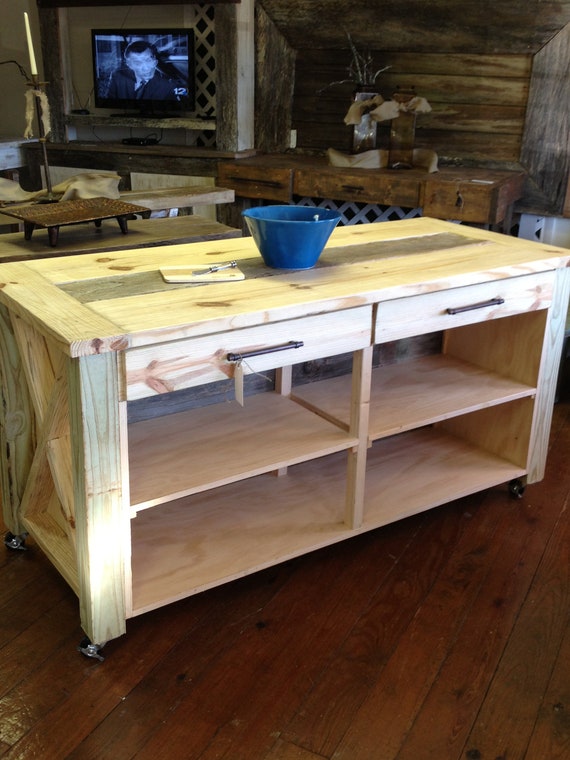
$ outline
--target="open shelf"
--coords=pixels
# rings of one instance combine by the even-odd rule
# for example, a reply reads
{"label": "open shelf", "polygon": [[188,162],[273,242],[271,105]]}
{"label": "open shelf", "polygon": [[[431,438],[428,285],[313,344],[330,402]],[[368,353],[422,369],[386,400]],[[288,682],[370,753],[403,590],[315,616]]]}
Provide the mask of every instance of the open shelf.
{"label": "open shelf", "polygon": [[165,117],[155,116],[142,116],[133,111],[133,115],[101,115],[91,114],[83,115],[70,113],[65,116],[66,123],[76,126],[106,126],[113,127],[117,126],[134,128],[135,127],[169,129],[183,129],[205,131],[215,131],[217,122],[213,119],[178,116]]}
{"label": "open shelf", "polygon": [[291,467],[285,476],[277,477],[267,474],[143,511],[131,522],[132,534],[133,615],[140,613],[394,521],[489,487],[507,482],[524,474],[523,469],[436,428],[425,428],[375,443],[368,453],[364,522],[361,529],[350,530],[343,521],[346,480],[346,455],[335,454]]}
{"label": "open shelf", "polygon": [[289,466],[302,461],[344,450],[356,445],[358,440],[307,409],[276,393],[269,392],[247,397],[243,408],[235,400],[134,423],[129,426],[129,444],[131,505],[134,510],[144,509],[174,499]]}
{"label": "open shelf", "polygon": [[364,527],[369,529],[389,523],[468,495],[525,476],[525,469],[434,426],[420,429],[375,442],[368,453]]}
{"label": "open shelf", "polygon": [[354,533],[343,523],[346,479],[346,454],[336,454],[290,468],[285,476],[266,474],[143,511],[131,522],[132,540],[133,614],[138,614],[162,605],[346,538]]}
{"label": "open shelf", "polygon": [[[371,389],[369,439],[374,440],[416,428],[473,411],[513,400],[532,396],[536,392],[536,388],[444,354],[437,354],[402,363],[376,368],[373,372]],[[349,375],[294,387],[293,397],[314,410],[344,426],[348,424],[350,408],[350,391],[351,377]]]}

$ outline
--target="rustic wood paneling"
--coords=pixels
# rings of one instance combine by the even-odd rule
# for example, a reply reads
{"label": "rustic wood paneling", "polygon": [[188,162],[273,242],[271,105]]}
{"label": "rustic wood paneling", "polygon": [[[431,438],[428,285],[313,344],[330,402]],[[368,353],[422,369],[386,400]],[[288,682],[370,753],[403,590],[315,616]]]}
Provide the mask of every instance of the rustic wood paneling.
{"label": "rustic wood paneling", "polygon": [[570,137],[570,83],[568,77],[570,62],[570,24],[535,56],[529,96],[525,135],[522,147],[521,158],[535,184],[535,189],[541,205],[552,213],[570,215],[570,205],[567,198],[570,163],[568,148]]}
{"label": "rustic wood paneling", "polygon": [[298,49],[332,48],[347,50],[346,31],[350,32],[356,44],[378,50],[442,53],[497,54],[526,54],[536,52],[570,20],[570,2],[535,0],[468,0],[464,3],[459,0],[409,0],[405,2],[397,0],[318,0],[260,0],[266,11],[292,45]]}
{"label": "rustic wood paneling", "polygon": [[290,144],[291,114],[295,72],[295,53],[260,5],[256,5],[256,38],[255,43],[256,53],[255,126],[255,144],[258,149],[265,152],[279,152],[288,149]]}
{"label": "rustic wood paneling", "polygon": [[[379,91],[387,100],[397,88],[413,87],[420,96],[427,98],[433,109],[430,113],[418,116],[416,126],[416,146],[433,149],[443,158],[453,162],[469,160],[495,164],[518,162],[522,138],[532,60],[528,55],[483,56],[372,52],[376,68],[387,64],[391,68],[381,74],[377,82]],[[321,150],[332,147],[342,150],[350,150],[351,128],[344,125],[343,120],[351,98],[352,84],[329,85],[346,77],[350,54],[340,56],[336,50],[303,50],[297,56],[293,125],[297,130],[299,147],[309,150]],[[389,147],[389,125],[379,125],[377,147]]]}
{"label": "rustic wood paneling", "polygon": [[64,102],[64,83],[62,75],[62,62],[64,55],[61,44],[61,25],[66,23],[65,17],[61,17],[56,9],[44,9],[39,16],[40,30],[43,64],[45,77],[49,84],[49,96],[51,129],[50,140],[59,141],[65,139],[66,133],[64,118],[65,111]]}

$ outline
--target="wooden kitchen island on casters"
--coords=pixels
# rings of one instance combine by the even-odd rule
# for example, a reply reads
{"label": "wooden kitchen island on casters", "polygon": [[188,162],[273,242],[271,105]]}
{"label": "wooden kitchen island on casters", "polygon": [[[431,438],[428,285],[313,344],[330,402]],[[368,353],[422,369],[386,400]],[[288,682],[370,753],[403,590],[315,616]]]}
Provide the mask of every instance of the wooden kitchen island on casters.
{"label": "wooden kitchen island on casters", "polygon": [[[100,658],[102,645],[126,632],[127,619],[239,577],[477,491],[502,484],[515,495],[543,477],[570,286],[569,250],[428,218],[336,228],[315,268],[299,272],[266,269],[251,238],[0,264],[2,502],[8,547],[23,548],[27,537],[41,548],[78,596],[85,654]],[[245,279],[197,285],[165,282],[160,269],[189,265],[236,262]],[[375,360],[375,347],[388,341],[441,332],[439,352],[382,367]],[[300,384],[292,370],[294,364],[343,355],[351,358],[351,371],[341,376]],[[220,381],[227,390],[219,403],[163,409],[156,403]],[[275,387],[240,398],[242,377],[275,370]],[[134,420],[129,410],[152,399],[154,414]]]}

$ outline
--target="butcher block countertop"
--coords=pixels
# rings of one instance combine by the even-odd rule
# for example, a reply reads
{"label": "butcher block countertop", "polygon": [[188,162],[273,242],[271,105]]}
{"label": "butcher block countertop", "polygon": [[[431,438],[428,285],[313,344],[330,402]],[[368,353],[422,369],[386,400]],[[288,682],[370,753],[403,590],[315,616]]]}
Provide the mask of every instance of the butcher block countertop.
{"label": "butcher block countertop", "polygon": [[[0,266],[0,302],[54,340],[65,354],[75,357],[124,349],[344,309],[422,293],[490,281],[568,266],[570,251],[425,217],[392,222],[341,227],[334,231],[315,268],[301,271],[273,270],[265,267],[251,237],[170,246],[9,263]],[[167,284],[159,272],[160,267],[223,263],[235,259],[246,277],[242,281],[210,284]]]}

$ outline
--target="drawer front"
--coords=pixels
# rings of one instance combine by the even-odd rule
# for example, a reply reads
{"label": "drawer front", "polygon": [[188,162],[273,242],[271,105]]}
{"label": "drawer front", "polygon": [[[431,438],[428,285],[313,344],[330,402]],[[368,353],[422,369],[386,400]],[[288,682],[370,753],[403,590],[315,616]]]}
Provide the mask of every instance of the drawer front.
{"label": "drawer front", "polygon": [[418,207],[420,203],[420,182],[417,178],[398,171],[382,174],[368,170],[353,171],[342,169],[333,172],[297,169],[294,178],[293,191],[296,195],[390,205],[396,205],[413,208]]}
{"label": "drawer front", "polygon": [[495,224],[499,223],[505,218],[508,208],[522,196],[524,175],[514,173],[510,178],[498,179],[491,174],[489,180],[476,178],[452,181],[446,178],[430,177],[425,183],[422,205],[424,215],[444,219],[454,219],[466,222]]}
{"label": "drawer front", "polygon": [[377,307],[373,342],[379,343],[499,318],[525,312],[548,308],[551,304],[554,278],[554,272],[541,273],[407,297],[381,303]]}
{"label": "drawer front", "polygon": [[[124,351],[124,379],[123,399],[131,400],[233,378],[237,360],[227,358],[229,353],[244,356],[242,366],[245,374],[264,371],[301,362],[365,348],[371,344],[372,322],[372,306],[365,306],[352,309],[200,337]],[[247,352],[263,351],[269,349],[277,349],[260,355],[248,357]],[[290,347],[289,342],[303,343],[298,347]]]}
{"label": "drawer front", "polygon": [[238,162],[225,163],[221,162],[218,168],[218,182],[223,186],[233,189],[237,195],[242,197],[290,202],[292,195],[293,170],[289,168],[284,168],[242,165]]}

